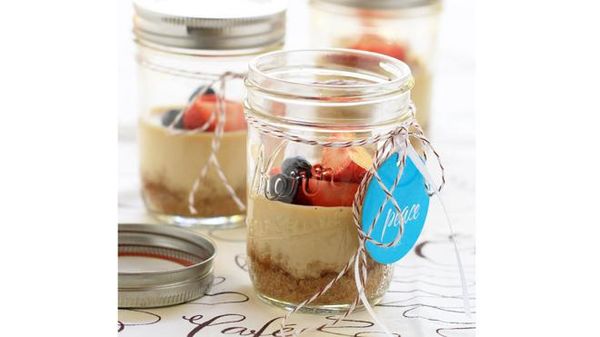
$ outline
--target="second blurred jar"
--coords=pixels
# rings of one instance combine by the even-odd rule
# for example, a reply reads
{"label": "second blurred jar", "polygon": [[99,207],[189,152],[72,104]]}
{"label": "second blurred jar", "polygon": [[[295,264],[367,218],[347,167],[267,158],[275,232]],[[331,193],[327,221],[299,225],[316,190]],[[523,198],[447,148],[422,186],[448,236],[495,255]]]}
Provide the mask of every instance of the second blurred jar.
{"label": "second blurred jar", "polygon": [[[245,157],[246,128],[241,101],[244,94],[241,73],[246,71],[248,61],[257,54],[282,48],[285,32],[285,0],[222,0],[208,3],[191,0],[135,0],[134,32],[137,46],[137,59],[139,66],[139,103],[140,117],[138,131],[142,193],[147,209],[161,220],[178,225],[227,225],[239,222],[244,217],[246,192],[245,181],[246,172]],[[223,108],[223,120],[218,112],[219,105]],[[224,77],[223,74],[238,74]]]}
{"label": "second blurred jar", "polygon": [[424,129],[428,130],[431,104],[432,74],[432,65],[436,44],[439,16],[441,5],[440,0],[311,0],[311,45],[316,48],[330,47],[349,48],[381,53],[394,57],[408,64],[415,79],[415,85],[412,92],[412,98],[417,107],[417,119]]}

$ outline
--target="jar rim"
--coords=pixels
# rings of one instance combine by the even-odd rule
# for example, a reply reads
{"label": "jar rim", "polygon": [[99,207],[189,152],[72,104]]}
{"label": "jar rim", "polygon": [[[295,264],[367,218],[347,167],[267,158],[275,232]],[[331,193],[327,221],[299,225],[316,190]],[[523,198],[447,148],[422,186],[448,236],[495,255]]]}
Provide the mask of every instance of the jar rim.
{"label": "jar rim", "polygon": [[[326,48],[324,49],[311,49],[283,50],[266,53],[254,58],[249,64],[249,71],[246,82],[261,89],[272,93],[285,95],[287,93],[264,86],[265,82],[273,86],[278,84],[285,85],[294,95],[312,98],[310,92],[325,91],[335,97],[351,97],[360,92],[360,96],[399,94],[410,90],[414,84],[410,68],[406,63],[389,56],[373,52],[352,49],[338,48]],[[365,67],[378,68],[381,72],[379,76],[379,81],[375,81],[376,73],[370,72],[371,84],[366,81],[355,83],[345,82],[341,83],[305,82],[287,79],[274,75],[273,70],[278,68],[272,66],[282,63],[277,61],[278,57],[286,61],[296,61],[304,55],[308,57],[318,55],[322,53],[323,59],[316,58],[315,60],[333,59],[332,65],[340,67],[339,72],[344,66],[343,62],[347,62],[345,73],[352,71],[366,76],[369,71]],[[314,63],[286,65],[301,71],[309,67],[313,67],[318,70],[326,70],[327,68],[320,64]],[[389,78],[384,78],[387,73]]]}
{"label": "jar rim", "polygon": [[353,128],[369,128],[375,126],[388,126],[405,117],[410,105],[410,91],[414,83],[410,68],[403,62],[387,55],[351,49],[332,48],[326,49],[287,50],[268,53],[255,58],[249,64],[249,71],[246,77],[247,94],[245,104],[251,114],[264,122],[291,125],[302,128],[333,129],[342,129],[347,131]]}

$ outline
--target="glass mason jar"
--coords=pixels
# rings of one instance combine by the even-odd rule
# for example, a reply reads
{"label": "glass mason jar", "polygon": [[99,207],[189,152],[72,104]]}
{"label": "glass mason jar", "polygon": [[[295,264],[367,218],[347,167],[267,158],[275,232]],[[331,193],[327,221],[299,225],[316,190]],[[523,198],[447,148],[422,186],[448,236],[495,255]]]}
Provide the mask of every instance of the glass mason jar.
{"label": "glass mason jar", "polygon": [[[370,167],[376,150],[383,146],[384,140],[360,146],[334,147],[333,143],[361,140],[388,133],[410,117],[410,92],[413,82],[409,67],[399,60],[381,54],[345,49],[325,49],[275,52],[262,55],[252,62],[246,81],[247,91],[245,107],[249,124],[248,137],[248,177],[247,250],[251,278],[259,297],[268,302],[289,308],[311,297],[336,276],[349,261],[358,248],[358,234],[353,219],[353,200],[361,181]],[[309,311],[328,311],[345,310],[357,295],[353,273],[349,271],[321,296],[302,310]],[[378,301],[389,287],[393,271],[392,265],[381,265],[368,257],[368,281],[365,287],[367,296],[373,303]]]}
{"label": "glass mason jar", "polygon": [[435,53],[441,4],[438,0],[311,0],[311,46],[318,48],[336,47],[357,49],[381,53],[394,57],[408,64],[415,79],[415,85],[412,91],[412,98],[417,108],[416,117],[421,127],[427,130],[429,125],[431,102],[433,58]]}
{"label": "glass mason jar", "polygon": [[246,177],[245,157],[246,127],[243,111],[242,100],[244,95],[243,76],[249,60],[259,54],[282,48],[285,32],[285,1],[266,1],[222,0],[206,6],[191,0],[158,1],[154,0],[135,0],[134,32],[137,49],[139,96],[139,122],[138,133],[142,194],[147,209],[160,220],[179,225],[230,225],[242,222],[245,213]]}

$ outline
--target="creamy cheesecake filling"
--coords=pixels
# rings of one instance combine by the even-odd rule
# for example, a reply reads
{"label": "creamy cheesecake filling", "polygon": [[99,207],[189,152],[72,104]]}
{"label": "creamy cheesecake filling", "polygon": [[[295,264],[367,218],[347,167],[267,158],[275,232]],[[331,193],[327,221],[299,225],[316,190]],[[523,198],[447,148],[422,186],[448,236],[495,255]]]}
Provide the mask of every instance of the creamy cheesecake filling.
{"label": "creamy cheesecake filling", "polygon": [[[247,219],[248,231],[247,248],[250,261],[250,275],[258,292],[269,299],[291,303],[298,303],[310,297],[320,290],[342,270],[358,247],[358,239],[353,220],[351,207],[326,207],[297,205],[268,200],[263,197],[249,197]],[[312,305],[348,305],[354,300],[357,294],[353,272],[351,269],[331,287],[329,291],[318,298]],[[375,301],[382,297],[391,282],[393,266],[378,263],[367,257],[368,280],[365,289],[368,298]]]}
{"label": "creamy cheesecake filling", "polygon": [[[152,111],[149,118],[142,118],[139,122],[138,134],[140,155],[140,170],[145,198],[153,210],[165,213],[189,215],[188,204],[188,195],[203,166],[207,163],[211,152],[211,145],[214,136],[213,132],[175,134],[161,124],[160,116],[170,108],[160,108]],[[224,132],[217,155],[223,173],[240,198],[245,197],[246,171],[246,131]],[[196,200],[195,205],[200,216],[213,216],[239,214],[239,209],[233,201],[213,166],[207,170],[207,175],[195,194]],[[210,207],[205,211],[199,209]]]}
{"label": "creamy cheesecake filling", "polygon": [[248,244],[256,255],[268,257],[274,263],[292,276],[298,278],[319,277],[323,271],[337,272],[341,270],[356,250],[358,246],[357,232],[354,226],[351,207],[334,207],[302,206],[278,202],[270,201],[263,197],[252,197],[249,199],[247,220],[248,230]]}

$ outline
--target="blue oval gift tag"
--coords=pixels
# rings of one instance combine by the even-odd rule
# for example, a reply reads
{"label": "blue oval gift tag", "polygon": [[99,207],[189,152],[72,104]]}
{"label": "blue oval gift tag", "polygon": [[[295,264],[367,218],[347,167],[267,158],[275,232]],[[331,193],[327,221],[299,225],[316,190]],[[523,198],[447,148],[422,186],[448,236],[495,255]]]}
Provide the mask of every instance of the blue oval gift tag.
{"label": "blue oval gift tag", "polygon": [[[382,213],[375,224],[370,236],[377,241],[384,243],[394,242],[399,230],[402,230],[402,236],[397,245],[387,248],[377,246],[371,242],[366,243],[367,252],[376,261],[383,264],[393,263],[401,259],[412,249],[421,233],[427,215],[429,203],[429,196],[426,189],[424,178],[411,159],[407,157],[402,175],[398,184],[393,193],[394,198],[402,210],[401,214],[404,219],[404,225],[401,229],[401,215],[396,210],[391,201],[387,201]],[[381,205],[385,200],[386,196],[377,180],[373,178],[369,183],[362,208],[362,229],[367,233]],[[394,153],[379,167],[377,171],[387,189],[391,189],[399,169],[398,163],[399,153]]]}

